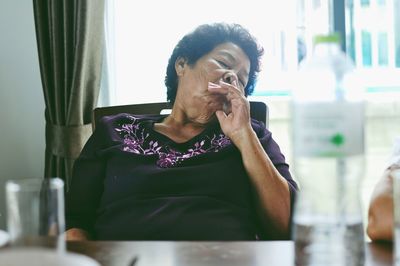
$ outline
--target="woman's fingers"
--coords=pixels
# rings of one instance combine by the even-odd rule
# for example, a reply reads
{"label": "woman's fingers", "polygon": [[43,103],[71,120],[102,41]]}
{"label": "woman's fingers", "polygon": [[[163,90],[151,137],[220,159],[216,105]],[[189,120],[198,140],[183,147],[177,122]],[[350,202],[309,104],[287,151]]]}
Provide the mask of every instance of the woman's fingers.
{"label": "woman's fingers", "polygon": [[208,90],[213,93],[224,94],[228,94],[229,90],[225,87],[223,87],[220,85],[215,83],[209,82],[208,85]]}
{"label": "woman's fingers", "polygon": [[219,84],[209,82],[208,86],[208,90],[213,93],[221,94],[226,96],[228,100],[232,100],[230,99],[237,97],[242,97],[243,95],[243,93],[234,85],[238,85],[236,81],[233,81],[233,84],[226,83],[221,81]]}
{"label": "woman's fingers", "polygon": [[221,124],[222,122],[223,124],[224,120],[228,117],[227,116],[224,111],[219,110],[218,109],[215,113],[217,117],[217,118]]}
{"label": "woman's fingers", "polygon": [[237,81],[235,80],[234,79],[233,84],[226,83],[221,81],[220,84],[209,82],[208,90],[212,93],[218,94],[226,98],[226,102],[225,104],[229,105],[229,108],[224,108],[227,109],[231,109],[232,103],[234,100],[234,107],[237,107],[244,103],[247,103],[247,100],[243,93],[234,85],[237,85]]}

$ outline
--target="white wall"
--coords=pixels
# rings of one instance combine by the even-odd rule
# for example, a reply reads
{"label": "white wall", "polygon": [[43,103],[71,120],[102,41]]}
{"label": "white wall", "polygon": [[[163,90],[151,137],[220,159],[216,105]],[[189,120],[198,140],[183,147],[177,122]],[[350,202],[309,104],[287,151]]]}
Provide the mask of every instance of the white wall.
{"label": "white wall", "polygon": [[9,178],[36,177],[43,175],[44,167],[45,130],[44,111],[44,103],[40,77],[34,23],[32,1],[0,0],[0,229],[5,229],[4,190],[4,181]]}

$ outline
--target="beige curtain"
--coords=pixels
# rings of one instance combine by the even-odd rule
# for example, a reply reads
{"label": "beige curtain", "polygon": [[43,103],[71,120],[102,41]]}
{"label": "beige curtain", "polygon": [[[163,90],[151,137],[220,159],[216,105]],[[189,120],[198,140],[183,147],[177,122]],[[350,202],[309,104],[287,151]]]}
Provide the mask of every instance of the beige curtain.
{"label": "beige curtain", "polygon": [[33,0],[35,24],[39,58],[42,84],[45,102],[46,136],[45,165],[45,177],[56,176],[60,177],[69,185],[72,167],[74,162],[91,133],[92,111],[97,102],[100,85],[104,37],[103,23],[104,15],[104,0]]}

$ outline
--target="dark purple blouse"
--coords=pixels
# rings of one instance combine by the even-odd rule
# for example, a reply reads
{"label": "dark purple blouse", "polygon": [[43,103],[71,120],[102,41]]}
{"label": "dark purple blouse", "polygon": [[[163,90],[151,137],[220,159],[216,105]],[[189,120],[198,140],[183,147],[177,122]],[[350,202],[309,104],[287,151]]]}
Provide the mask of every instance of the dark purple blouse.
{"label": "dark purple blouse", "polygon": [[[67,196],[66,209],[67,228],[80,228],[88,231],[95,239],[102,240],[251,240],[268,237],[268,232],[260,229],[259,222],[255,209],[250,181],[243,165],[240,152],[222,132],[218,124],[214,124],[192,139],[183,143],[176,143],[164,135],[153,130],[153,124],[162,120],[166,116],[133,116],[129,114],[121,114],[103,118],[86,144],[80,156],[74,165],[73,176]],[[278,146],[263,123],[252,120],[252,125],[269,157],[281,175],[287,179],[290,187],[292,204],[297,185],[291,177],[288,166]]]}

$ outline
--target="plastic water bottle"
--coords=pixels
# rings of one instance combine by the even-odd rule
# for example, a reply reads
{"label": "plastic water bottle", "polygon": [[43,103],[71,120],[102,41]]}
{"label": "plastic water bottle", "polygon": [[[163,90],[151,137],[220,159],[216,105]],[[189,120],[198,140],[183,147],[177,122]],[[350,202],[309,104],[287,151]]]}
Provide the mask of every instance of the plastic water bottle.
{"label": "plastic water bottle", "polygon": [[338,265],[342,266],[364,265],[364,235],[360,197],[360,183],[362,179],[364,167],[364,108],[362,91],[353,75],[354,63],[340,50],[340,37],[336,34],[329,35],[319,35],[314,38],[314,46],[313,53],[302,61],[299,69],[297,82],[293,92],[293,100],[292,104],[294,161],[295,175],[300,185],[300,189],[295,206],[293,224],[293,238],[295,242],[295,265]]}

